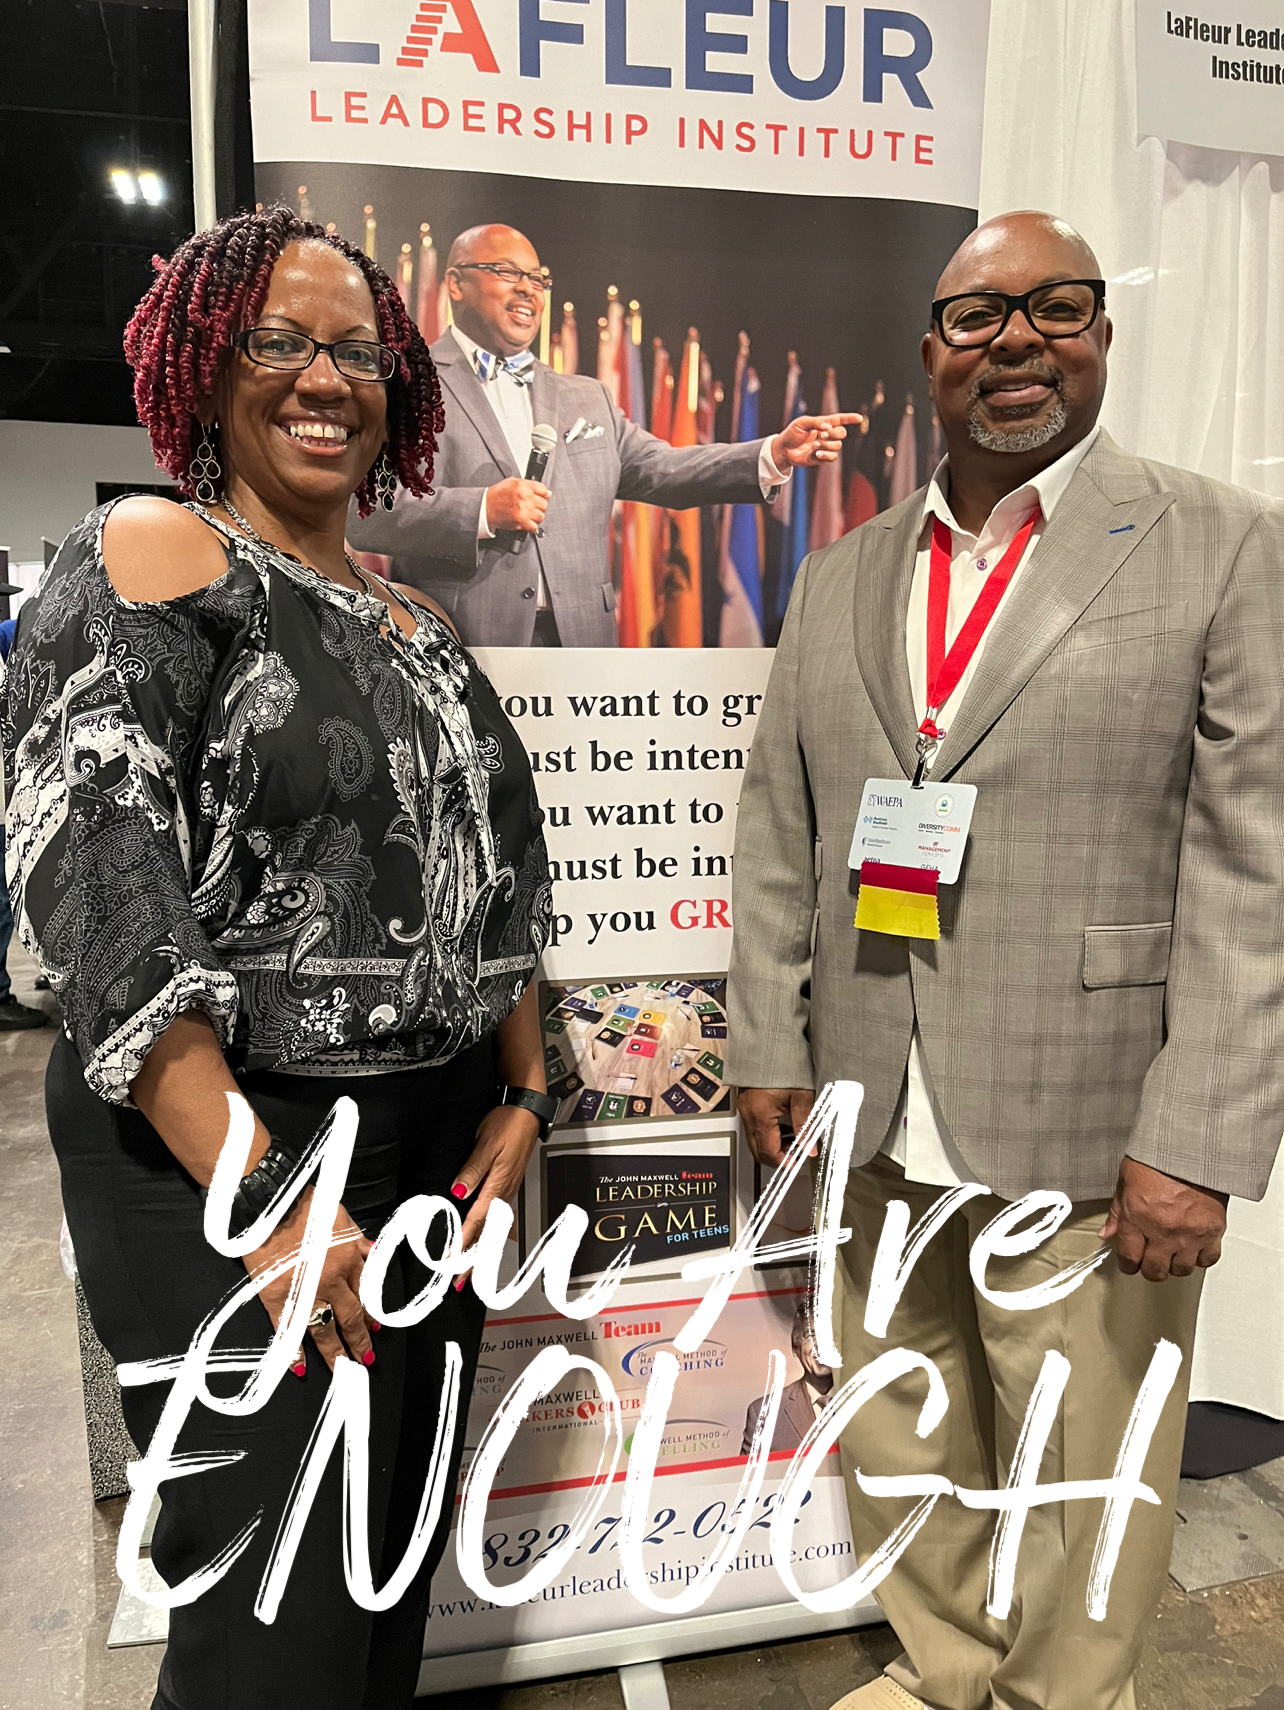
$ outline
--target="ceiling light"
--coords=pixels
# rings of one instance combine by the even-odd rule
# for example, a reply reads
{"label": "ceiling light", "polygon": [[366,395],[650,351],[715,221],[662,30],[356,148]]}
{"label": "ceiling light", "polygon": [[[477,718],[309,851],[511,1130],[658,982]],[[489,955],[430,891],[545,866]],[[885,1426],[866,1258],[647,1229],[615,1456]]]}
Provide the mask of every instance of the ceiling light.
{"label": "ceiling light", "polygon": [[151,206],[159,206],[165,197],[165,184],[155,171],[144,170],[137,173],[137,186],[144,200]]}
{"label": "ceiling light", "polygon": [[110,173],[110,181],[115,194],[123,203],[132,204],[138,200],[138,186],[132,173],[123,169],[112,169]]}

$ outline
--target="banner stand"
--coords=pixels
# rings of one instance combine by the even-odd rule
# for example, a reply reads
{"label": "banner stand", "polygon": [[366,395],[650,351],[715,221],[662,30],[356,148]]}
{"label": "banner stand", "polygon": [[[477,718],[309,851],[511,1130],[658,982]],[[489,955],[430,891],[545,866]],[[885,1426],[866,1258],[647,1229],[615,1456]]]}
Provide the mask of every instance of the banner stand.
{"label": "banner stand", "polygon": [[663,1671],[663,1660],[710,1651],[768,1644],[880,1623],[884,1617],[875,1600],[869,1596],[850,1609],[827,1614],[815,1613],[797,1602],[658,1622],[648,1625],[456,1655],[436,1655],[424,1660],[416,1695],[429,1696],[487,1686],[508,1685],[618,1668],[626,1710],[669,1710]]}

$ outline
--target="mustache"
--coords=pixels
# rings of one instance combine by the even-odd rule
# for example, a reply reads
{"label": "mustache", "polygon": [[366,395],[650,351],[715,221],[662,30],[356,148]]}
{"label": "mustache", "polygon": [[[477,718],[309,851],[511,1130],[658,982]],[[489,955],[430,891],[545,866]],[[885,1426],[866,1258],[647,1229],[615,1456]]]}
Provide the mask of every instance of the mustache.
{"label": "mustache", "polygon": [[991,392],[988,383],[995,374],[1021,373],[1060,392],[1064,380],[1061,371],[1044,362],[1036,360],[1023,360],[1010,363],[991,363],[987,369],[976,377],[970,389],[970,402],[975,403]]}

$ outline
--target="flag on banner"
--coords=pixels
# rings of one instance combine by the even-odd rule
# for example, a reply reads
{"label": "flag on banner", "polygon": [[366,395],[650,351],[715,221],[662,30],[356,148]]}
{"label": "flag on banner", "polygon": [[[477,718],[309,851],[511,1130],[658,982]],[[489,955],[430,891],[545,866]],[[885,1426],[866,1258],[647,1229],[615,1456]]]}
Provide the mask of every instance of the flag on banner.
{"label": "flag on banner", "polygon": [[651,432],[659,438],[669,442],[672,428],[674,379],[670,356],[660,338],[656,337],[653,341],[653,370],[651,420]]}
{"label": "flag on banner", "polygon": [[429,346],[435,343],[444,329],[440,320],[440,287],[436,249],[432,239],[430,225],[424,222],[421,226],[416,322],[421,335]]}
{"label": "flag on banner", "polygon": [[560,331],[560,345],[562,354],[563,372],[570,374],[579,373],[578,336],[577,325],[573,303],[568,301],[563,304],[563,313]]}
{"label": "flag on banner", "polygon": [[[628,500],[621,507],[621,558],[620,587],[617,602],[617,624],[621,646],[650,647],[656,618],[652,545],[656,513],[652,507]],[[617,377],[621,410],[631,422],[646,427],[646,396],[641,354],[642,325],[639,304],[635,301],[629,304],[629,313],[617,351]]]}
{"label": "flag on banner", "polygon": [[[808,550],[809,520],[808,491],[809,471],[804,467],[798,467],[776,501],[776,514],[782,525],[781,549],[777,581],[776,616],[782,619],[787,608],[797,570]],[[789,353],[782,428],[798,417],[807,413],[807,405],[802,393],[802,375],[795,351]]]}
{"label": "flag on banner", "polygon": [[[838,540],[844,533],[844,515],[842,461],[841,455],[836,460],[820,465],[816,474],[808,543],[809,551],[816,551]],[[835,371],[831,366],[827,370],[820,414],[825,415],[838,413],[839,405]]]}
{"label": "flag on banner", "polygon": [[909,497],[918,487],[916,426],[913,399],[911,394],[906,400],[905,410],[898,429],[895,451],[895,458],[889,485],[889,504],[894,505]]}
{"label": "flag on banner", "polygon": [[845,528],[849,532],[875,516],[878,510],[877,495],[873,486],[863,473],[858,469],[852,472],[848,486],[845,514]]}
{"label": "flag on banner", "polygon": [[624,312],[617,286],[611,285],[608,289],[608,307],[606,316],[599,320],[599,336],[597,378],[607,386],[617,406],[624,408],[620,391],[621,375],[620,371],[622,347],[624,343]]}
{"label": "flag on banner", "polygon": [[[668,536],[663,575],[663,631],[666,646],[700,648],[703,644],[699,509],[668,513]],[[674,390],[670,441],[676,448],[699,444],[698,431],[701,373],[701,349],[697,329],[691,327],[686,340],[680,374]]]}
{"label": "flag on banner", "polygon": [[[761,508],[755,505],[727,505],[725,509],[718,571],[722,594],[718,645],[725,647],[758,647],[763,645],[762,608],[762,563],[763,537]],[[750,340],[743,330],[740,335],[733,395],[731,440],[740,443],[759,439],[759,377],[749,364]]]}

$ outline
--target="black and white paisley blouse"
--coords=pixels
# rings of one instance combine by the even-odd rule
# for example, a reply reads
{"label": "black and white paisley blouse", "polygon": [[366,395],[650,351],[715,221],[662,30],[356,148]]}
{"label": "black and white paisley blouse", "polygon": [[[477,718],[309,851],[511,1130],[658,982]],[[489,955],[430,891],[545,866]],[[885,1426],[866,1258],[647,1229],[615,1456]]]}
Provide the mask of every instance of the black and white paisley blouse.
{"label": "black and white paisley blouse", "polygon": [[438,619],[416,606],[417,634],[407,641],[388,622],[387,608],[221,526],[228,570],[207,588],[162,604],[134,604],[115,593],[102,563],[103,506],[72,531],[21,616],[0,704],[6,770],[8,879],[22,942],[48,973],[92,1089],[121,1105],[149,1047],[178,1012],[195,1007],[209,1014],[232,1066],[347,1075],[442,1063],[491,1033],[519,1001],[546,943],[551,903],[542,822],[526,755],[489,682]]}

